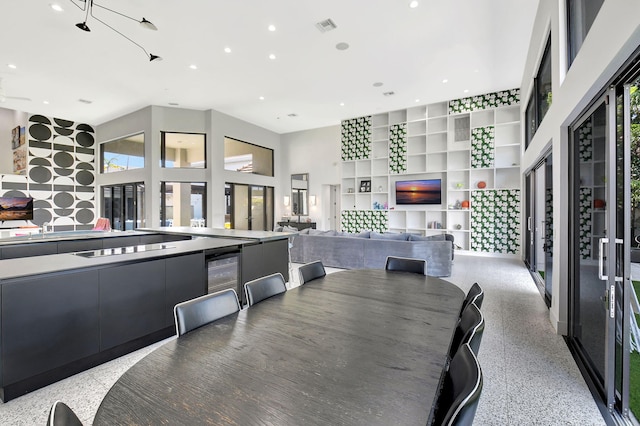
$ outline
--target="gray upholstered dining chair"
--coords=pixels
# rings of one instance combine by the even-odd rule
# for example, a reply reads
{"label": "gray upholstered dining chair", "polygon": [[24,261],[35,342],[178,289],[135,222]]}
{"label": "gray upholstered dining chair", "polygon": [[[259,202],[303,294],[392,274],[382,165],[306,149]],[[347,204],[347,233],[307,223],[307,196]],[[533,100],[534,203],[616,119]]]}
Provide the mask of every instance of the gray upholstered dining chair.
{"label": "gray upholstered dining chair", "polygon": [[385,270],[392,271],[398,271],[416,273],[424,275],[428,274],[427,273],[427,265],[426,260],[422,259],[411,258],[392,256],[387,256],[385,266]]}
{"label": "gray upholstered dining chair", "polygon": [[247,282],[244,286],[248,305],[251,306],[263,300],[278,294],[284,293],[286,290],[286,286],[283,275],[280,273],[276,273]]}
{"label": "gray upholstered dining chair", "polygon": [[485,320],[479,308],[474,303],[470,303],[465,309],[461,316],[456,327],[449,352],[450,358],[453,358],[460,347],[466,344],[469,344],[475,355],[478,355],[480,344],[485,326]]}
{"label": "gray upholstered dining chair", "polygon": [[301,285],[313,280],[319,278],[326,276],[326,272],[324,267],[321,261],[315,261],[302,265],[298,270]]}
{"label": "gray upholstered dining chair", "polygon": [[50,410],[47,422],[47,426],[82,426],[82,423],[74,412],[69,406],[64,403],[60,401],[55,401]]}
{"label": "gray upholstered dining chair", "polygon": [[232,289],[228,289],[198,297],[178,304],[174,308],[174,313],[177,335],[181,336],[197,328],[210,323],[216,320],[239,311],[240,306],[236,292]]}
{"label": "gray upholstered dining chair", "polygon": [[444,382],[436,404],[433,424],[449,426],[472,426],[483,385],[483,375],[478,360],[468,344],[464,344],[451,361],[449,368],[444,378]]}
{"label": "gray upholstered dining chair", "polygon": [[484,296],[484,291],[476,281],[469,290],[464,300],[463,301],[462,306],[460,311],[461,315],[467,305],[471,303],[475,303],[478,308],[481,308]]}

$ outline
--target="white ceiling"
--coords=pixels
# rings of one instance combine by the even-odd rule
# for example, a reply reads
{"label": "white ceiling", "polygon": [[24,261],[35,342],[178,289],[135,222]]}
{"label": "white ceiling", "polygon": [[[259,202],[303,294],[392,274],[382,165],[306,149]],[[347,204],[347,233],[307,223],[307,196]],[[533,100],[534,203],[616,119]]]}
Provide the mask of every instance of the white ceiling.
{"label": "white ceiling", "polygon": [[[408,8],[409,0],[99,0],[99,4],[137,18],[144,16],[158,27],[158,32],[145,29],[132,21],[94,7],[94,14],[164,60],[150,63],[141,49],[89,16],[90,34],[74,26],[84,20],[84,13],[69,0],[5,0],[0,28],[0,73],[7,99],[0,107],[80,121],[96,125],[150,105],[179,104],[180,108],[220,111],[279,133],[284,133],[339,124],[342,119],[407,107],[441,101],[520,86],[538,0],[421,0],[418,8]],[[314,24],[331,17],[338,29],[322,34]],[[56,13],[49,5],[56,2],[65,9]],[[343,41],[351,47],[341,51],[334,47]],[[270,24],[276,25],[276,32],[267,31]],[[93,101],[89,105],[79,102],[79,98]],[[26,96],[30,101],[9,98]],[[233,53],[224,53],[224,47],[230,47]],[[382,95],[391,90],[394,96]]]}

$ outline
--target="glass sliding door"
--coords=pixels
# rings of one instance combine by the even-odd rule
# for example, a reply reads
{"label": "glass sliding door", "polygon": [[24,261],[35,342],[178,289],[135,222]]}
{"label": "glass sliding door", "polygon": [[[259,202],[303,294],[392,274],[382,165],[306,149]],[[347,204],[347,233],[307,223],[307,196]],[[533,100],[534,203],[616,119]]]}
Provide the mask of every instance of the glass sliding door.
{"label": "glass sliding door", "polygon": [[525,204],[527,223],[525,259],[535,281],[538,286],[547,306],[551,306],[552,288],[553,233],[552,212],[553,195],[551,153],[550,153],[525,176],[526,195]]}
{"label": "glass sliding door", "polygon": [[229,226],[231,229],[252,230],[272,230],[274,226],[274,191],[272,187],[254,185],[227,183],[225,187],[225,204],[231,208],[229,214],[230,220]]}
{"label": "glass sliding door", "polygon": [[161,208],[160,217],[162,226],[177,227],[206,227],[206,183],[202,182],[161,182]]}
{"label": "glass sliding door", "polygon": [[134,229],[145,226],[144,187],[143,183],[140,182],[136,183],[128,183],[116,185],[101,186],[102,198],[102,217],[109,219],[112,229],[121,231]]}

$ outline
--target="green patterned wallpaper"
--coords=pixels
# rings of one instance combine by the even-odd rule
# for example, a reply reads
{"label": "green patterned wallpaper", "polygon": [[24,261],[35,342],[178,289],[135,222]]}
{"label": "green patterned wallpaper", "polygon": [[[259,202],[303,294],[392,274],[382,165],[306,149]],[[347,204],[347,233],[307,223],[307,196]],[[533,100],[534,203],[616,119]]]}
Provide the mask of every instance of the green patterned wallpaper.
{"label": "green patterned wallpaper", "polygon": [[382,233],[387,231],[388,227],[388,212],[385,210],[343,210],[341,216],[341,227],[342,231],[352,233],[357,233],[362,231],[369,230]]}
{"label": "green patterned wallpaper", "polygon": [[365,116],[342,121],[341,132],[341,144],[342,152],[341,157],[343,161],[363,159],[368,159],[371,155],[371,116]]}
{"label": "green patterned wallpaper", "polygon": [[391,125],[389,129],[389,174],[398,174],[406,172],[407,168],[407,132],[406,123],[397,124]]}
{"label": "green patterned wallpaper", "polygon": [[485,109],[513,105],[518,104],[520,100],[519,97],[519,89],[512,89],[509,90],[491,93],[449,101],[449,114],[453,114],[465,112],[470,112]]}
{"label": "green patterned wallpaper", "polygon": [[494,167],[495,147],[495,133],[494,126],[489,126],[485,127],[473,128],[471,138],[471,168],[490,168]]}
{"label": "green patterned wallpaper", "polygon": [[515,254],[519,253],[520,235],[520,190],[513,189],[509,190],[477,190],[471,192],[471,251],[496,253]]}

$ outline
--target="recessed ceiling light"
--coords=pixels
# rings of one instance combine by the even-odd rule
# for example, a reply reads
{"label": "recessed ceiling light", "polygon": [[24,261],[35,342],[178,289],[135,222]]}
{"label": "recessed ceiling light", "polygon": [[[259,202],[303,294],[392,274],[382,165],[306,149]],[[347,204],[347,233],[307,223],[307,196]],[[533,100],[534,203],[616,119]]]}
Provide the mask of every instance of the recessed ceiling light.
{"label": "recessed ceiling light", "polygon": [[259,99],[260,101],[261,99],[261,101],[265,99],[264,96],[260,96]]}
{"label": "recessed ceiling light", "polygon": [[44,99],[43,104],[48,105],[49,103],[49,101],[45,100]]}
{"label": "recessed ceiling light", "polygon": [[414,8],[418,7],[419,3],[417,0],[414,0],[410,2],[409,5],[410,8]]}
{"label": "recessed ceiling light", "polygon": [[416,104],[417,103],[420,102],[420,99],[415,99]]}
{"label": "recessed ceiling light", "polygon": [[188,67],[191,69],[196,70],[198,67],[194,64],[193,64]]}
{"label": "recessed ceiling light", "polygon": [[225,53],[231,53],[231,48],[229,47],[225,47],[224,50]]}
{"label": "recessed ceiling light", "polygon": [[462,92],[467,93],[469,92],[469,89],[463,89],[465,90]]}
{"label": "recessed ceiling light", "polygon": [[8,68],[15,69],[18,67],[14,64],[7,64]]}
{"label": "recessed ceiling light", "polygon": [[374,84],[373,82],[373,87],[380,87],[384,84],[381,82],[375,82]]}
{"label": "recessed ceiling light", "polygon": [[347,50],[349,48],[349,44],[345,42],[341,42],[337,44],[336,45],[336,49],[341,50]]}
{"label": "recessed ceiling light", "polygon": [[339,104],[341,107],[345,105],[345,104],[346,103],[342,102]]}
{"label": "recessed ceiling light", "polygon": [[59,4],[57,4],[53,3],[55,4],[50,4],[50,6],[54,11],[61,12],[64,10]]}
{"label": "recessed ceiling light", "polygon": [[443,78],[442,83],[448,83],[448,79],[444,79]]}
{"label": "recessed ceiling light", "polygon": [[276,31],[276,27],[272,24],[268,26],[268,30],[271,32],[272,32]]}
{"label": "recessed ceiling light", "polygon": [[269,59],[274,60],[276,59],[276,55],[274,54],[270,54],[269,57]]}

